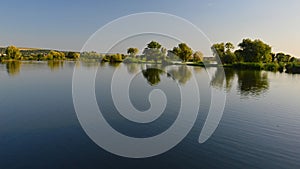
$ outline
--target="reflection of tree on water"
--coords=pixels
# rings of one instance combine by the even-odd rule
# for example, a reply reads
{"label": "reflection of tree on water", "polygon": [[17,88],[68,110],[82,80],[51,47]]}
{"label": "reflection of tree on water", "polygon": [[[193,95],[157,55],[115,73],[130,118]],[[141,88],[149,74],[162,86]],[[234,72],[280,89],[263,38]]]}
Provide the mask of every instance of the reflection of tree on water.
{"label": "reflection of tree on water", "polygon": [[81,61],[80,64],[81,65],[84,67],[89,68],[98,67],[98,66],[102,67],[102,65],[106,64],[104,63],[99,62],[101,63],[93,61]]}
{"label": "reflection of tree on water", "polygon": [[17,61],[10,61],[6,63],[6,68],[8,75],[13,76],[18,75],[20,72],[21,66],[21,62]]}
{"label": "reflection of tree on water", "polygon": [[175,80],[180,84],[184,84],[191,78],[192,74],[192,73],[187,66],[179,66],[173,67],[169,70],[166,72],[164,71],[165,67],[164,66],[160,67],[156,66],[157,67],[151,67],[147,66],[145,67],[147,68],[142,70],[143,75],[147,80],[150,85],[157,85],[161,80],[161,75],[166,74],[167,74],[167,77],[171,78],[174,80]]}
{"label": "reflection of tree on water", "polygon": [[160,75],[164,73],[164,71],[160,69],[156,68],[148,68],[144,70],[142,70],[143,75],[147,80],[148,82],[151,86],[156,85],[160,82]]}
{"label": "reflection of tree on water", "polygon": [[139,71],[139,64],[133,63],[128,63],[130,64],[126,64],[127,69],[128,73],[134,74],[135,73]]}
{"label": "reflection of tree on water", "polygon": [[51,71],[59,70],[61,66],[62,68],[64,66],[64,62],[62,61],[48,61],[47,63],[48,67],[52,70]]}
{"label": "reflection of tree on water", "polygon": [[193,69],[195,73],[199,73],[205,68],[197,66],[193,66]]}
{"label": "reflection of tree on water", "polygon": [[261,94],[267,91],[269,87],[269,83],[267,74],[266,72],[256,71],[247,70],[249,71],[244,70],[246,71],[239,71],[237,72],[239,88],[242,95],[251,95],[256,96]]}
{"label": "reflection of tree on water", "polygon": [[184,65],[182,65],[175,68],[174,68],[168,71],[168,76],[170,76],[175,80],[177,80],[180,84],[184,84],[191,78],[192,74],[188,67]]}
{"label": "reflection of tree on water", "polygon": [[116,68],[120,66],[120,62],[109,62],[109,66],[114,67]]}
{"label": "reflection of tree on water", "polygon": [[222,88],[224,87],[224,81],[225,83],[225,88],[228,92],[231,89],[233,80],[234,79],[235,71],[232,69],[223,69],[225,70],[218,68],[215,73],[215,74],[212,79],[211,82],[211,84],[213,87]]}
{"label": "reflection of tree on water", "polygon": [[238,85],[238,89],[241,94],[241,95],[248,96],[248,95],[257,96],[267,91],[269,87],[269,83],[268,79],[267,74],[266,72],[250,70],[239,70],[235,71],[234,69],[224,69],[225,77],[222,70],[223,69],[217,69],[213,78],[211,81],[211,85],[214,87],[219,88],[224,88],[224,86],[226,90],[230,90],[235,76],[236,74]]}

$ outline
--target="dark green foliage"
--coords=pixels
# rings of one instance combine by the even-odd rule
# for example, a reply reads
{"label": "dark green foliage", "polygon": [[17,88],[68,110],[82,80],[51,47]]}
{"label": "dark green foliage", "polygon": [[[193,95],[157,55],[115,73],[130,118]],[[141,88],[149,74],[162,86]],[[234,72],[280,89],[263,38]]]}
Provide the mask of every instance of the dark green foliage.
{"label": "dark green foliage", "polygon": [[232,43],[228,42],[226,44],[222,43],[216,44],[214,44],[211,48],[213,52],[213,54],[217,59],[219,56],[221,64],[231,64],[237,61],[236,54],[231,51],[234,49],[234,45]]}
{"label": "dark green foliage", "polygon": [[291,57],[290,55],[282,53],[277,53],[275,56],[276,61],[279,62],[289,62],[289,61]]}
{"label": "dark green foliage", "polygon": [[160,49],[162,47],[160,43],[159,45],[159,43],[155,41],[151,41],[148,45],[147,43],[147,48],[154,49]]}
{"label": "dark green foliage", "polygon": [[261,95],[259,94],[266,92],[269,87],[268,75],[266,72],[258,71],[243,70],[235,72],[237,73],[238,80],[238,84],[241,94],[246,96],[251,95]]}
{"label": "dark green foliage", "polygon": [[238,45],[241,49],[240,54],[243,59],[244,62],[266,62],[264,63],[270,62],[272,61],[271,48],[272,47],[259,40],[258,39],[253,41],[249,39],[243,39],[243,41]]}
{"label": "dark green foliage", "polygon": [[164,73],[163,70],[155,68],[147,68],[146,70],[142,70],[143,76],[147,79],[148,83],[152,86],[156,85],[161,81],[160,79],[160,75]]}
{"label": "dark green foliage", "polygon": [[281,66],[277,63],[266,63],[264,66],[264,70],[273,71],[278,71],[280,67]]}
{"label": "dark green foliage", "polygon": [[193,51],[188,45],[184,43],[181,43],[177,46],[179,47],[174,47],[172,51],[172,53],[179,57],[183,62],[186,62],[187,61],[192,57]]}
{"label": "dark green foliage", "polygon": [[297,74],[295,73],[299,74],[300,72],[300,63],[298,62],[299,63],[294,62],[292,63],[287,63],[285,69],[286,67],[286,72],[288,73],[292,73]]}
{"label": "dark green foliage", "polygon": [[262,63],[252,63],[238,62],[240,63],[235,63],[231,66],[234,66],[232,67],[238,69],[242,69],[257,70],[263,70],[264,66]]}
{"label": "dark green foliage", "polygon": [[77,59],[81,58],[80,57],[80,53],[74,52],[69,52],[66,54],[66,58],[78,60]]}
{"label": "dark green foliage", "polygon": [[127,54],[129,54],[134,57],[135,57],[139,50],[137,49],[139,48],[128,48],[127,50]]}

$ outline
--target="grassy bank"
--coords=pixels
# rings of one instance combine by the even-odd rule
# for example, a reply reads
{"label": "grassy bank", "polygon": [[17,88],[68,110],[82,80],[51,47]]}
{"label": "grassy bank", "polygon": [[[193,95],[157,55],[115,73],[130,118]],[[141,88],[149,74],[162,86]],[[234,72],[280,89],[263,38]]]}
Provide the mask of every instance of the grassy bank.
{"label": "grassy bank", "polygon": [[245,62],[238,62],[240,63],[228,64],[224,65],[224,67],[231,67],[235,69],[239,69],[252,70],[259,70],[274,71],[278,71],[282,72],[284,69],[285,64],[283,63],[261,63]]}

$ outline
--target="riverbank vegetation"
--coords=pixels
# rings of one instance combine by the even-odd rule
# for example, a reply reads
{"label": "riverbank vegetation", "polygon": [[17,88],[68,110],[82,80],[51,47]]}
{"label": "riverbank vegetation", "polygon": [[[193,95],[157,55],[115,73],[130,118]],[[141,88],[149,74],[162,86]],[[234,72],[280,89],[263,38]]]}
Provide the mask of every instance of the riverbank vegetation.
{"label": "riverbank vegetation", "polygon": [[0,61],[27,61],[34,60],[38,61],[57,60],[79,60],[80,56],[80,52],[65,51],[61,51],[42,49],[22,48],[18,48],[14,46],[9,46],[6,48],[1,48],[0,53]]}
{"label": "riverbank vegetation", "polygon": [[237,69],[248,69],[257,70],[278,71],[283,72],[285,68],[287,73],[300,73],[300,67],[297,65],[300,65],[299,59],[296,58],[282,52],[278,53],[272,53],[272,49],[271,46],[265,43],[260,40],[243,39],[241,43],[238,44],[239,49],[235,50],[235,48],[233,44],[229,42],[225,43],[220,43],[214,44],[211,48],[215,57],[219,58],[218,63],[225,67],[231,67]]}
{"label": "riverbank vegetation", "polygon": [[126,54],[114,53],[116,54],[102,54],[95,52],[81,52],[83,53],[68,51],[60,51],[43,49],[21,48],[20,49],[14,46],[9,46],[6,48],[0,48],[0,61],[23,60],[49,61],[54,60],[54,61],[63,60],[75,60],[103,62],[117,63],[121,62],[128,63],[139,63],[160,64],[167,65],[171,64],[199,66],[217,66],[230,67],[236,69],[265,70],[270,71],[278,71],[283,72],[284,70],[288,73],[300,73],[300,60],[282,52],[278,53],[272,53],[272,47],[260,40],[243,39],[241,43],[238,44],[238,49],[235,50],[235,46],[231,42],[223,43],[217,43],[210,46],[217,64],[211,64],[209,63],[211,59],[206,59],[201,51],[194,51],[185,43],[181,43],[169,50],[163,47],[159,42],[153,41],[149,42],[139,56],[139,48],[131,47],[127,49]]}

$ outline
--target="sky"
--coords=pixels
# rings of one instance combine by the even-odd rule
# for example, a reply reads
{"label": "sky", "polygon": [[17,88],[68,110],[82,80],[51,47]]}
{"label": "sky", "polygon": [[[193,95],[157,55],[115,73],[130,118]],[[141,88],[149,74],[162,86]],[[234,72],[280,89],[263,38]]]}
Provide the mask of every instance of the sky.
{"label": "sky", "polygon": [[31,47],[64,50],[73,50],[80,51],[87,40],[93,33],[106,24],[120,17],[135,13],[148,12],[158,12],[167,13],[181,17],[189,21],[198,27],[205,33],[212,43],[227,42],[231,42],[236,46],[243,38],[260,39],[272,46],[273,52],[284,52],[300,58],[300,1],[296,0],[207,0],[187,0],[183,1],[171,0],[153,0],[149,1],[137,0],[121,0],[117,1],[109,0],[74,0],[70,1],[54,0],[1,0],[0,13],[0,46],[14,45],[20,47]]}

